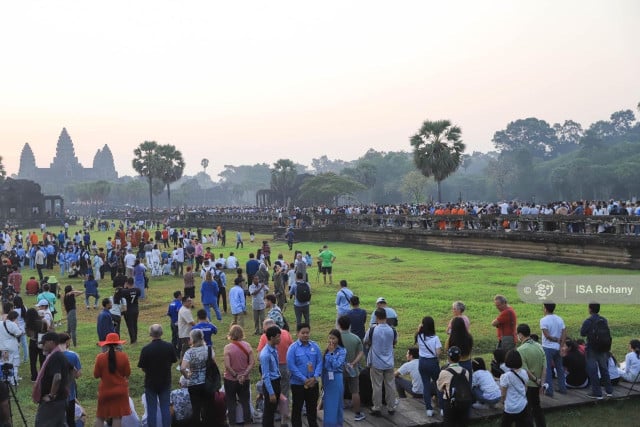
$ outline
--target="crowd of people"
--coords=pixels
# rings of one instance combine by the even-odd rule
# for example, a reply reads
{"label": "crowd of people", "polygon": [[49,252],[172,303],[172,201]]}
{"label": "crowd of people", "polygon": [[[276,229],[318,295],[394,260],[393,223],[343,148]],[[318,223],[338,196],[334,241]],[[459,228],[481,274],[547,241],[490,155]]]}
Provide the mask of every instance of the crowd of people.
{"label": "crowd of people", "polygon": [[[309,279],[315,261],[309,252],[292,251],[291,263],[280,253],[273,259],[268,240],[250,254],[243,267],[234,253],[214,255],[201,231],[179,230],[173,252],[153,256],[158,245],[144,227],[134,226],[126,230],[120,227],[102,251],[96,246],[94,255],[104,259],[103,265],[89,264],[78,273],[84,276],[84,291],[68,285],[60,289],[56,275],[30,279],[23,290],[18,276],[26,261],[4,256],[3,321],[0,337],[3,364],[12,363],[12,381],[19,381],[18,366],[29,360],[34,402],[39,403],[36,426],[53,425],[83,417],[73,383],[82,373],[79,358],[69,347],[76,346],[76,298],[84,295],[86,310],[96,310],[97,338],[102,351],[96,357],[93,376],[99,379],[97,425],[108,419],[117,427],[137,418],[126,383],[132,368],[119,330],[124,319],[130,343],[137,343],[139,300],[145,298],[146,274],[157,262],[170,265],[172,275],[183,278],[184,288],[175,291],[167,309],[172,340],[163,341],[163,327],[156,323],[149,328],[150,342],[143,348],[137,365],[144,373],[144,418],[148,425],[212,425],[225,418],[231,425],[252,422],[261,416],[263,425],[272,426],[277,418],[282,425],[301,426],[303,412],[310,427],[317,425],[317,410],[324,408],[323,426],[343,425],[345,405],[353,409],[355,422],[366,418],[364,407],[371,405],[370,416],[394,415],[401,397],[409,396],[423,400],[428,418],[439,412],[448,425],[466,424],[471,406],[479,410],[502,404],[504,424],[544,425],[544,415],[540,407],[540,394],[566,393],[568,388],[592,388],[589,397],[597,400],[612,394],[616,381],[637,381],[640,370],[640,341],[632,340],[624,362],[619,365],[611,353],[607,320],[599,315],[600,305],[593,304],[580,332],[587,342],[567,337],[566,329],[553,304],[545,304],[538,335],[528,323],[521,323],[503,295],[493,299],[498,313],[491,326],[497,330],[497,346],[491,364],[473,355],[472,324],[461,301],[454,302],[445,340],[439,339],[433,317],[425,316],[415,334],[414,345],[406,350],[406,362],[396,369],[395,360],[399,314],[380,296],[370,318],[346,280],[340,280],[335,299],[336,327],[319,335],[323,347],[311,339],[312,288]],[[326,244],[317,254],[315,264],[325,284],[332,285],[336,256]],[[219,332],[213,320],[221,321],[225,315],[230,321],[222,367],[216,367],[212,336]],[[65,236],[62,253],[85,251],[85,238],[80,242]],[[113,294],[101,299],[98,283],[111,275]],[[66,332],[57,333],[59,297],[66,315]],[[210,373],[219,369],[222,392],[209,388]],[[179,389],[171,390],[171,372],[175,363],[181,374]],[[21,295],[34,295],[37,307],[26,309]],[[250,332],[261,338],[254,350],[244,336]],[[250,380],[260,365],[261,379],[254,392]],[[198,280],[201,309],[192,316]],[[294,319],[287,319],[284,314],[288,301],[293,301]],[[173,235],[174,229],[159,230],[163,249],[166,242],[162,234]],[[51,241],[39,242],[36,247],[59,246]],[[46,252],[35,248],[35,254],[48,260]],[[105,268],[115,254],[117,259],[112,269]],[[256,392],[261,405],[253,405]],[[352,398],[344,402],[345,389]]]}

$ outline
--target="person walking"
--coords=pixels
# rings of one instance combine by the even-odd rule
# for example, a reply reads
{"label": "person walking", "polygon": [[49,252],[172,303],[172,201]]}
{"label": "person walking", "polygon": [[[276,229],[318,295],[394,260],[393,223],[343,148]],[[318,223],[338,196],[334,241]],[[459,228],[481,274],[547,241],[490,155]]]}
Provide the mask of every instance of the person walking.
{"label": "person walking", "polygon": [[327,274],[329,277],[329,284],[332,285],[332,268],[334,261],[335,263],[336,258],[333,252],[329,250],[327,245],[324,245],[321,253],[320,251],[319,257],[321,264],[321,271],[323,275],[324,284],[326,285]]}
{"label": "person walking", "polygon": [[[163,330],[161,325],[155,323],[149,327],[149,335],[151,338],[151,342],[142,348],[137,366],[142,369],[145,375],[144,382],[144,391],[148,415],[147,422],[150,427],[159,426],[166,427],[170,427],[171,423],[170,410],[170,401],[169,397],[171,389],[171,367],[177,360],[175,349],[172,344],[162,340]],[[158,403],[162,417],[161,422],[157,422]]]}
{"label": "person walking", "polygon": [[108,418],[112,419],[112,426],[121,427],[122,417],[132,414],[129,402],[129,394],[128,379],[132,373],[127,355],[121,349],[121,345],[125,343],[116,333],[109,333],[105,340],[97,344],[104,349],[96,358],[94,366],[94,378],[100,379],[98,390],[96,417],[96,425],[102,425]]}
{"label": "person walking", "polygon": [[[130,339],[130,343],[133,344],[137,342],[139,307],[140,290],[134,286],[134,280],[132,277],[128,277],[125,283],[125,287],[120,292],[120,298],[123,298],[126,302],[126,311],[123,313],[125,320]],[[115,296],[113,300],[117,299]]]}

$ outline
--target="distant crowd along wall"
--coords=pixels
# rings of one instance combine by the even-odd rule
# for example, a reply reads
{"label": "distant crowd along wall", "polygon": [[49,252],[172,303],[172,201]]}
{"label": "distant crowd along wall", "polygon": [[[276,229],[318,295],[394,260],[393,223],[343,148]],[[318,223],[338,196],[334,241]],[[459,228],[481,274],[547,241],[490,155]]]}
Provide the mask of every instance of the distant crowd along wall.
{"label": "distant crowd along wall", "polygon": [[[274,233],[275,238],[282,238],[287,227],[294,225],[295,241],[337,241],[370,244],[391,247],[407,247],[424,250],[499,256],[630,269],[640,269],[640,222],[638,217],[603,216],[599,217],[543,216],[527,217],[494,215],[481,217],[469,216],[428,216],[416,217],[392,215],[317,215],[297,218],[297,223],[270,213],[227,213],[187,217],[181,226],[210,228],[218,224],[224,225],[226,229]],[[235,236],[227,236],[228,241]]]}

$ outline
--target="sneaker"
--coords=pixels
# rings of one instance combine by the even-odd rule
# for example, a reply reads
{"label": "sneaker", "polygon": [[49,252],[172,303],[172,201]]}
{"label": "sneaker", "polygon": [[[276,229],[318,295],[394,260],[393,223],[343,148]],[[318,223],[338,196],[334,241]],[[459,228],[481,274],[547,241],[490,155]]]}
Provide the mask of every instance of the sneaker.
{"label": "sneaker", "polygon": [[354,419],[356,421],[361,421],[365,419],[366,417],[364,413],[363,412],[359,412],[355,414]]}
{"label": "sneaker", "polygon": [[440,409],[440,416],[443,417],[444,417],[444,413],[443,409]]}
{"label": "sneaker", "polygon": [[426,411],[427,417],[432,417],[433,415],[433,410],[431,409],[429,409]]}
{"label": "sneaker", "polygon": [[606,393],[606,397],[609,398],[613,397],[613,394],[611,393]]}
{"label": "sneaker", "polygon": [[488,406],[485,404],[478,402],[472,404],[472,408],[480,410],[483,410],[488,409]]}
{"label": "sneaker", "polygon": [[591,399],[598,400],[602,400],[603,398],[603,396],[602,395],[598,396],[593,394],[587,394],[586,396]]}

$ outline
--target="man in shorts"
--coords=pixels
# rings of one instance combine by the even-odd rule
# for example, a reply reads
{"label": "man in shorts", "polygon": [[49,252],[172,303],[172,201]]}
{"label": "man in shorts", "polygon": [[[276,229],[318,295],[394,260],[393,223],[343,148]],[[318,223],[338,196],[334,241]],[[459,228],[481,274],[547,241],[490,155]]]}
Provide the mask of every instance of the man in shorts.
{"label": "man in shorts", "polygon": [[332,285],[332,266],[336,259],[336,258],[332,251],[329,250],[327,245],[324,245],[322,251],[319,256],[321,263],[321,271],[323,275],[324,280],[324,284],[326,285],[327,275],[329,275],[329,284]]}

